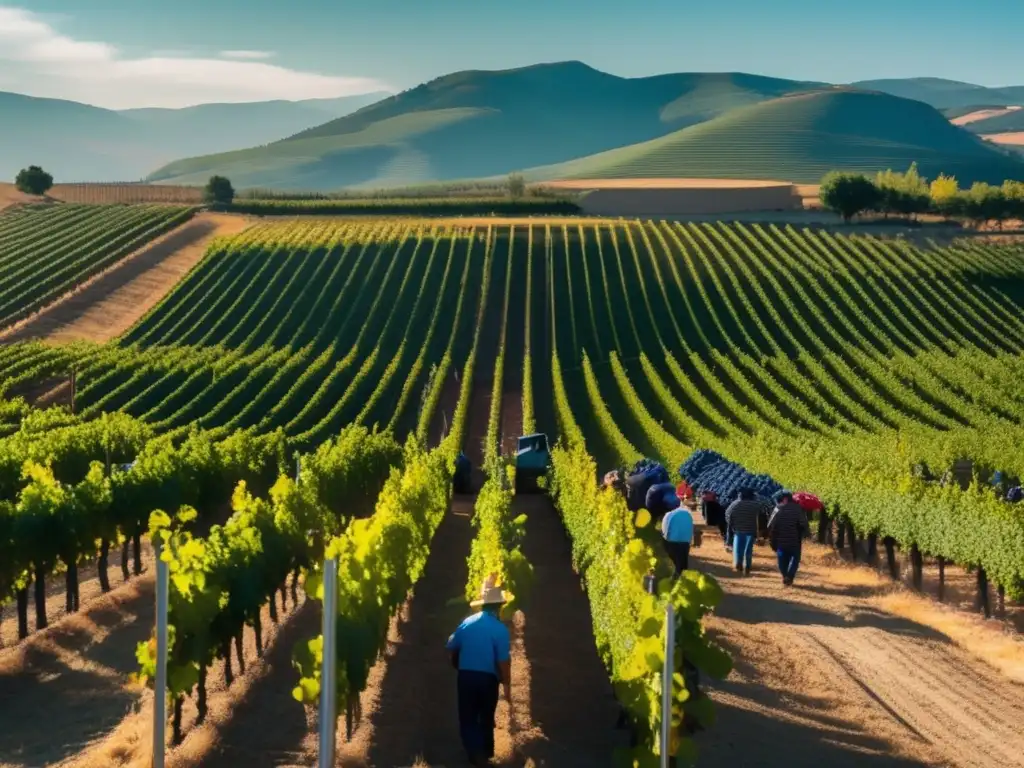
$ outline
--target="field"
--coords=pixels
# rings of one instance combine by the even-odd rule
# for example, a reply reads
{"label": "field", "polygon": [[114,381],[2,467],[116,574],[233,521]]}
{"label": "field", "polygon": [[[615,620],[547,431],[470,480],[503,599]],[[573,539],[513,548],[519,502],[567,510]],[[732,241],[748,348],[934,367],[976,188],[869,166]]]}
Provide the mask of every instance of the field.
{"label": "field", "polygon": [[986,140],[996,143],[1012,146],[1020,146],[1024,145],[1024,132],[1018,132],[1014,133],[1009,133],[991,134],[983,136]]}
{"label": "field", "polygon": [[[59,704],[35,682],[67,665],[106,690],[138,668],[133,651],[152,619],[151,575],[142,573],[150,511],[192,506],[198,518],[165,522],[176,568],[172,623],[189,641],[173,646],[170,666],[189,681],[175,688],[176,766],[309,765],[317,748],[308,713],[291,695],[299,680],[291,654],[315,634],[319,601],[302,590],[330,540],[341,554],[342,661],[338,701],[354,732],[338,736],[339,765],[454,765],[460,758],[451,671],[437,653],[482,577],[494,569],[524,601],[514,621],[514,701],[498,710],[501,765],[603,766],[626,738],[614,725],[621,706],[643,747],[654,705],[624,692],[658,684],[643,654],[662,629],[641,583],[651,558],[665,574],[656,532],[635,523],[619,496],[595,489],[600,473],[650,455],[674,471],[696,448],[709,448],[791,487],[816,492],[829,504],[797,589],[783,589],[760,549],[754,577],[735,577],[717,537],[695,550],[685,627],[706,626],[688,645],[719,710],[719,722],[695,737],[703,766],[733,765],[744,758],[737,732],[772,765],[951,765],[990,768],[1020,764],[1024,650],[986,623],[948,639],[936,606],[842,562],[847,549],[859,559],[901,558],[916,585],[940,563],[946,601],[970,603],[976,582],[1018,622],[1016,598],[1024,578],[1024,516],[987,490],[937,480],[969,458],[981,484],[996,470],[1023,476],[1024,245],[974,238],[947,245],[770,224],[573,219],[325,219],[260,222],[210,243],[206,256],[133,326],[105,345],[10,344],[0,348],[0,385],[8,396],[75,375],[75,415],[4,402],[0,419],[0,555],[0,602],[17,597],[20,622],[35,591],[38,627],[57,614],[44,593],[64,581],[69,619],[22,641],[33,653],[0,655],[0,689],[4,718],[19,716],[16,737],[0,737],[0,765],[145,766],[149,697],[121,691],[102,716]],[[510,453],[516,436],[538,430],[555,439],[552,497],[509,494],[499,458]],[[0,217],[0,243],[44,226],[60,239],[68,217],[109,217],[107,210],[63,206],[42,214],[27,209]],[[111,610],[77,605],[79,582],[124,561],[125,599]],[[480,495],[449,497],[450,463],[461,449],[472,459]],[[72,519],[76,535],[55,539],[19,520]],[[998,635],[1013,647],[998,664],[979,660],[978,644]],[[21,460],[50,456],[60,487],[42,471],[21,478]],[[319,664],[297,650],[304,685],[319,685]],[[39,727],[46,706],[69,732],[56,738]],[[89,685],[55,675],[66,695]],[[898,609],[883,601],[895,595],[921,602]],[[72,638],[103,627],[102,642]],[[258,500],[231,492],[239,479]],[[793,749],[775,761],[779,737]],[[137,458],[131,471],[108,469]]]}
{"label": "field", "polygon": [[29,207],[5,215],[0,224],[0,324],[10,326],[100,272],[141,246],[187,220],[193,213],[193,209],[176,206],[110,207],[70,206],[56,207]]}
{"label": "field", "polygon": [[75,183],[73,184],[55,184],[46,195],[52,199],[67,203],[88,204],[141,204],[145,203],[184,204],[197,205],[203,203],[203,190],[201,186],[183,186],[128,183]]}

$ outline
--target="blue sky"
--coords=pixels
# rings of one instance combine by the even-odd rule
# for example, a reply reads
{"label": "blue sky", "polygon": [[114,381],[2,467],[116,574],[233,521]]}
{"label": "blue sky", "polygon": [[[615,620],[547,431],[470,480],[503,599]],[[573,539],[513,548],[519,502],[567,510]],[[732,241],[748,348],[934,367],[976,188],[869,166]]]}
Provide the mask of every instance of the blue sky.
{"label": "blue sky", "polygon": [[47,0],[0,0],[0,90],[74,99],[109,107],[174,106],[213,100],[231,101],[340,95],[385,87],[396,91],[457,69],[500,68],[575,58],[616,75],[637,76],[676,71],[736,71],[837,82],[880,77],[937,76],[995,86],[1024,83],[1024,2],[1013,0],[859,0],[855,4],[825,0],[622,0],[516,0],[504,3],[461,0]]}

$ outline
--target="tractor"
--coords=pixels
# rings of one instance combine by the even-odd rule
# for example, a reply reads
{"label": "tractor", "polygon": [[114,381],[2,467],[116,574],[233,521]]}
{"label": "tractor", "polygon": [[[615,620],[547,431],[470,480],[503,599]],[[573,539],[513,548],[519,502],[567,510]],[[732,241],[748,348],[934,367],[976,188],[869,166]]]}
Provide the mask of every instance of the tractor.
{"label": "tractor", "polygon": [[550,462],[549,445],[547,435],[542,433],[537,433],[519,437],[515,465],[515,493],[538,493],[541,489],[538,481],[542,477],[546,477]]}

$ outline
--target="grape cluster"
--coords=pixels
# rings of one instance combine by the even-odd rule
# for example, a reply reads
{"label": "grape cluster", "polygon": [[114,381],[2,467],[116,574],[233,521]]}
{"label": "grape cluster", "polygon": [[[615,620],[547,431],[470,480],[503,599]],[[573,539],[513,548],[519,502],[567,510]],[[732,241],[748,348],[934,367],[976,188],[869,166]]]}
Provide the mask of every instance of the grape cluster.
{"label": "grape cluster", "polygon": [[718,496],[719,502],[726,506],[738,498],[741,489],[750,488],[758,499],[767,503],[774,502],[775,498],[783,489],[782,485],[766,474],[751,474],[740,465],[726,459],[715,451],[700,449],[691,454],[679,469],[680,476],[689,483],[696,493],[712,491]]}

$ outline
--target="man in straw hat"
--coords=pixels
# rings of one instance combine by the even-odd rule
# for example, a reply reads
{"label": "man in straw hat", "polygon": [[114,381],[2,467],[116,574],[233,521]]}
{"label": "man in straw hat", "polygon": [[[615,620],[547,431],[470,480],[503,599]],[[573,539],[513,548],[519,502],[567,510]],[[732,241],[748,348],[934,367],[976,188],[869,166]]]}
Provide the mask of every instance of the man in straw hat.
{"label": "man in straw hat", "polygon": [[505,697],[511,707],[510,681],[510,632],[500,619],[501,608],[507,601],[507,596],[501,588],[494,586],[496,580],[493,576],[484,583],[480,598],[472,602],[471,607],[481,609],[463,621],[448,640],[447,645],[453,664],[458,670],[457,686],[460,735],[471,764],[475,766],[486,766],[494,755],[495,714],[499,696],[499,683],[504,685]]}

